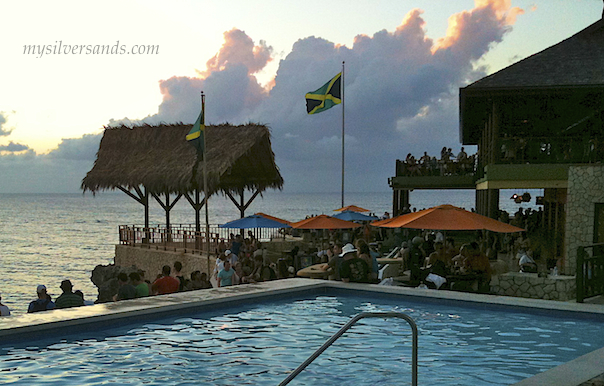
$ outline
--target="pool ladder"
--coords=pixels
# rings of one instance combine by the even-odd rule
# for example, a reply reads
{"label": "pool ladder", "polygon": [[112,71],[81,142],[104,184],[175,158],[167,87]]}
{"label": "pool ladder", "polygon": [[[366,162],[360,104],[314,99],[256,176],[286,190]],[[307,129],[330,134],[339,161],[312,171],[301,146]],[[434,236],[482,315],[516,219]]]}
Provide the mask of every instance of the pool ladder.
{"label": "pool ladder", "polygon": [[278,386],[282,386],[286,385],[290,382],[329,347],[359,320],[365,318],[390,318],[394,317],[406,320],[409,324],[412,330],[412,386],[417,386],[418,377],[418,373],[417,369],[418,365],[418,334],[417,327],[413,319],[409,316],[403,313],[395,312],[365,312],[359,314],[353,318],[337,332],[297,368],[283,381]]}

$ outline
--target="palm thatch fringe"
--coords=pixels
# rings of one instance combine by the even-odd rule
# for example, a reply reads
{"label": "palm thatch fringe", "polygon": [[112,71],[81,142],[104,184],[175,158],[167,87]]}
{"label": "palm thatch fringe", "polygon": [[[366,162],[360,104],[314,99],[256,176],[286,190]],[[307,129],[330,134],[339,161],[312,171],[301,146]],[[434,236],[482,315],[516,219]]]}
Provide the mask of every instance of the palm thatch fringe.
{"label": "palm thatch fringe", "polygon": [[[170,193],[181,194],[203,189],[203,162],[199,163],[195,179],[193,181],[193,168],[197,160],[196,149],[184,139],[193,125],[178,123],[174,124],[149,125],[106,127],[93,168],[88,172],[81,185],[84,192],[89,191],[95,193],[102,190],[113,190],[123,188],[130,190],[143,185],[150,194],[163,194]],[[208,194],[221,193],[241,194],[244,190],[263,191],[269,188],[282,189],[283,179],[276,165],[271,145],[269,129],[265,125],[251,124],[235,126],[228,124],[207,126],[205,139],[208,171]]]}

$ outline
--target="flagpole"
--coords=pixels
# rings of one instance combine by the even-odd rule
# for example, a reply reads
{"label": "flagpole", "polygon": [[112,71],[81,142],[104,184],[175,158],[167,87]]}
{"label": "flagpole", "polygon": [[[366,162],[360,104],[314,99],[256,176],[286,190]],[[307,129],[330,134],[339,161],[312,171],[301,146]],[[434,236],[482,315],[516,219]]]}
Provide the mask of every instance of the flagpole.
{"label": "flagpole", "polygon": [[344,197],[345,181],[344,177],[345,175],[345,119],[344,96],[344,75],[345,63],[343,60],[342,64],[341,87],[341,93],[342,115],[342,175],[341,198],[341,207],[344,207],[345,203]]}
{"label": "flagpole", "polygon": [[209,202],[208,196],[207,173],[207,151],[208,143],[206,140],[205,115],[205,96],[202,90],[201,94],[202,114],[202,119],[201,124],[205,128],[202,133],[204,137],[203,140],[204,145],[203,156],[203,161],[204,171],[203,175],[204,185],[205,212],[206,234],[206,242],[207,262],[208,278],[210,275],[210,243],[209,220],[209,212],[208,208]]}

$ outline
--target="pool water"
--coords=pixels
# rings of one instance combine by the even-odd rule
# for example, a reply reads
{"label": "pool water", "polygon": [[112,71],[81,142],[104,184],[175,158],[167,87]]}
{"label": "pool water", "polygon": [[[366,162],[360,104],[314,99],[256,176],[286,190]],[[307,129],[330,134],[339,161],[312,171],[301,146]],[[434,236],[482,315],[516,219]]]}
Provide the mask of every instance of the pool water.
{"label": "pool water", "polygon": [[[146,322],[129,319],[131,324],[105,330],[46,338],[20,345],[0,345],[0,378],[3,384],[85,385],[102,384],[147,385],[276,385],[309,356],[354,315],[362,312],[395,311],[407,313],[415,319],[419,332],[419,384],[442,385],[509,385],[604,346],[604,336],[593,332],[599,330],[602,321],[551,317],[497,310],[489,311],[438,304],[414,302],[406,299],[317,295],[301,300],[285,300],[201,313]],[[290,385],[405,385],[411,383],[411,329],[403,319],[363,319],[300,374]]]}

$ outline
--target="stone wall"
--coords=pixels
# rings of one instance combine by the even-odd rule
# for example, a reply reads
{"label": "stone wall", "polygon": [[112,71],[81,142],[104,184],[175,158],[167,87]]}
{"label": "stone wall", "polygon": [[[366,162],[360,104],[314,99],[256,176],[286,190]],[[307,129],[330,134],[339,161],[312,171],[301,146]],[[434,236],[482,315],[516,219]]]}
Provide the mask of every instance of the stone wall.
{"label": "stone wall", "polygon": [[[116,245],[115,250],[115,266],[128,267],[135,266],[145,272],[145,279],[149,280],[153,282],[158,274],[161,273],[163,265],[169,265],[173,270],[173,265],[175,261],[180,261],[183,266],[182,273],[188,278],[191,272],[197,270],[208,273],[208,269],[207,258],[203,255],[196,255],[180,252],[175,252],[122,245]],[[215,262],[215,258],[210,258],[210,274],[214,268]]]}
{"label": "stone wall", "polygon": [[550,300],[568,301],[576,298],[576,280],[574,276],[555,276],[539,277],[534,273],[509,272],[501,275],[493,276],[490,284],[492,292],[498,295]]}
{"label": "stone wall", "polygon": [[566,212],[566,228],[565,235],[566,261],[564,273],[574,275],[576,271],[576,256],[578,247],[593,244],[594,236],[594,225],[595,203],[604,203],[604,165],[590,165],[588,166],[572,166],[569,168],[568,183],[568,190]]}

